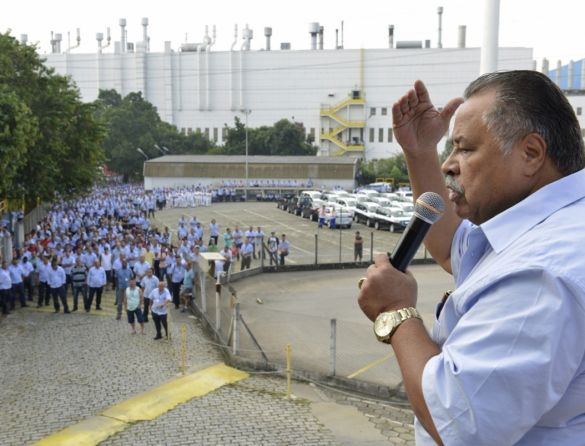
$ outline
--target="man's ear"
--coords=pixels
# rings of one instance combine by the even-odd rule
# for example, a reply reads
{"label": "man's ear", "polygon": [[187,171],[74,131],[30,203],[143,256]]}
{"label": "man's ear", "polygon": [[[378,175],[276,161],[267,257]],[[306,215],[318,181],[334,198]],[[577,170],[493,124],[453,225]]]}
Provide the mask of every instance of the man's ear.
{"label": "man's ear", "polygon": [[534,176],[543,166],[547,157],[547,145],[542,136],[536,133],[531,133],[524,137],[521,143],[521,154],[523,162],[523,173],[528,176]]}

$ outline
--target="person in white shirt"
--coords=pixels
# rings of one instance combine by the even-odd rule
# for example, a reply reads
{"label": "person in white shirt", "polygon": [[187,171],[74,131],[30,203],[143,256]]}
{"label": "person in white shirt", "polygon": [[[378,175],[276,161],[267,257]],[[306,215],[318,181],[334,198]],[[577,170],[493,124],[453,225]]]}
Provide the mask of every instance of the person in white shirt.
{"label": "person in white shirt", "polygon": [[208,244],[211,245],[211,240],[213,240],[213,245],[217,245],[218,243],[218,239],[220,231],[220,229],[219,224],[217,224],[215,219],[212,219],[210,224],[209,225],[210,236],[210,240]]}
{"label": "person in white shirt", "polygon": [[37,264],[38,275],[39,279],[38,292],[37,309],[44,305],[49,305],[50,299],[49,289],[48,284],[48,275],[51,268],[49,261],[49,257],[46,255],[42,255],[42,261]]}
{"label": "person in white shirt", "polygon": [[278,238],[275,234],[275,231],[272,231],[270,237],[269,237],[267,242],[269,255],[270,259],[270,265],[274,265],[272,264],[278,265],[278,259],[277,254],[279,242],[280,242]]}
{"label": "person in white shirt", "polygon": [[286,241],[286,235],[282,233],[282,237],[278,247],[278,250],[280,258],[280,264],[282,267],[285,263],[285,257],[289,255],[290,244],[289,243],[287,239]]}
{"label": "person in white shirt", "polygon": [[[256,258],[256,245],[255,247],[256,239],[256,235],[257,235],[256,231],[254,231],[252,226],[251,225],[247,231],[245,231],[245,236],[252,247],[252,256],[255,260]],[[248,267],[249,269],[249,264]]]}
{"label": "person in white shirt", "polygon": [[245,237],[244,243],[242,246],[240,251],[242,260],[241,261],[241,270],[248,269],[250,268],[251,261],[253,253],[254,248],[248,237]]}
{"label": "person in white shirt", "polygon": [[64,269],[58,265],[58,259],[53,259],[51,263],[51,268],[48,277],[48,283],[55,311],[56,314],[60,312],[59,298],[63,306],[65,315],[70,313],[67,303],[67,298],[65,289],[66,279],[66,275]]}
{"label": "person in white shirt", "polygon": [[96,310],[101,310],[101,300],[103,289],[107,282],[105,271],[98,260],[95,260],[93,266],[89,269],[87,277],[87,282],[89,290],[87,301],[85,303],[85,311],[89,313],[93,302],[94,294],[96,297]]}
{"label": "person in white shirt", "polygon": [[124,304],[124,308],[126,312],[128,322],[131,326],[131,334],[136,334],[135,319],[136,318],[141,328],[141,334],[144,334],[144,325],[141,307],[143,304],[143,295],[141,289],[136,286],[136,279],[132,278],[129,282],[129,286],[125,289]]}
{"label": "person in white shirt", "polygon": [[134,268],[134,272],[138,286],[140,286],[142,278],[146,275],[146,273],[151,267],[151,266],[145,259],[145,255],[140,255],[139,260],[135,263]]}
{"label": "person in white shirt", "polygon": [[172,300],[169,290],[165,286],[165,281],[160,281],[156,289],[153,290],[150,295],[150,308],[153,320],[155,324],[156,332],[155,340],[162,339],[161,328],[161,323],[165,330],[165,336],[168,340],[167,310],[167,307]]}
{"label": "person in white shirt", "polygon": [[113,257],[108,245],[103,246],[103,251],[100,255],[100,262],[106,274],[107,283],[112,283],[112,289],[114,289],[113,274]]}
{"label": "person in white shirt", "polygon": [[11,293],[10,305],[10,309],[12,312],[15,308],[15,302],[17,295],[18,297],[22,308],[29,306],[26,304],[24,292],[23,275],[22,265],[18,260],[18,258],[14,257],[11,264],[8,268],[12,284]]}
{"label": "person in white shirt", "polygon": [[33,300],[32,293],[33,295],[33,279],[34,265],[28,261],[28,255],[23,255],[21,263],[24,290],[26,291],[27,298],[28,302]]}
{"label": "person in white shirt", "polygon": [[9,310],[11,295],[11,290],[12,284],[6,261],[2,260],[0,268],[0,305],[2,309],[2,314],[9,314]]}
{"label": "person in white shirt", "polygon": [[143,309],[143,322],[148,322],[148,318],[150,303],[150,295],[153,290],[158,287],[159,280],[157,276],[153,274],[152,268],[147,270],[146,274],[141,281],[140,286],[143,291],[143,298],[144,302]]}

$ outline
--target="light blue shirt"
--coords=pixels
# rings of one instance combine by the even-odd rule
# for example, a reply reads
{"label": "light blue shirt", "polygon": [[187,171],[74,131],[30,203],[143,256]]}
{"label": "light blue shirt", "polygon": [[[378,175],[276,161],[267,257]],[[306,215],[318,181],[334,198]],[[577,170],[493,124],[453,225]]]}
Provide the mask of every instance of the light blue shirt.
{"label": "light blue shirt", "polygon": [[[422,383],[425,400],[442,440],[448,445],[541,445],[585,445],[585,256],[582,251],[585,246],[585,169],[548,185],[478,227],[464,221],[457,230],[452,244],[451,259],[457,287],[445,304],[433,329],[432,337],[442,348],[442,352],[428,361],[424,369]],[[416,431],[417,445],[435,445],[417,421]]]}

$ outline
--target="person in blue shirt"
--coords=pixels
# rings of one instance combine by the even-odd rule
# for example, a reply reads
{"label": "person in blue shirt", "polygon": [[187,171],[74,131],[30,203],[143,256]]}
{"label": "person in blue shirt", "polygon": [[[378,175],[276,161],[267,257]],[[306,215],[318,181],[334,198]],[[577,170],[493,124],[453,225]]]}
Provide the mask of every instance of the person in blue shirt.
{"label": "person in blue shirt", "polygon": [[121,321],[121,317],[126,288],[129,286],[129,281],[135,276],[130,268],[126,259],[122,257],[121,263],[121,267],[115,271],[116,285],[116,297],[117,315],[116,319]]}
{"label": "person in blue shirt", "polygon": [[[426,88],[421,80],[393,106],[393,126],[396,139],[403,147],[415,199],[426,190],[441,194],[448,203],[443,217],[430,230],[424,243],[438,263],[454,276],[456,289],[437,306],[433,331],[429,337],[416,311],[416,282],[412,276],[393,269],[386,256],[378,256],[362,284],[358,301],[365,314],[374,322],[377,338],[392,345],[403,376],[404,385],[416,416],[415,429],[417,445],[584,445],[585,439],[585,259],[582,250],[585,245],[585,150],[578,119],[562,91],[545,75],[534,71],[512,71],[487,74],[470,83],[463,99],[450,100],[440,111],[433,106]],[[459,108],[451,136],[454,147],[441,167],[436,146],[446,132],[455,110]]]}

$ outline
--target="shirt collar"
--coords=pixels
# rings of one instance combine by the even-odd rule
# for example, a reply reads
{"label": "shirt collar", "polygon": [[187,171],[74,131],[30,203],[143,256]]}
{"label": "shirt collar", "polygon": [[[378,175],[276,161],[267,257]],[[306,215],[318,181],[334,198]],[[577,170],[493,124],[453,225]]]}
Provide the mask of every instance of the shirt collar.
{"label": "shirt collar", "polygon": [[575,173],[562,178],[541,188],[520,202],[489,220],[480,226],[491,246],[496,253],[500,252],[525,233],[557,211],[585,197],[585,168]]}

